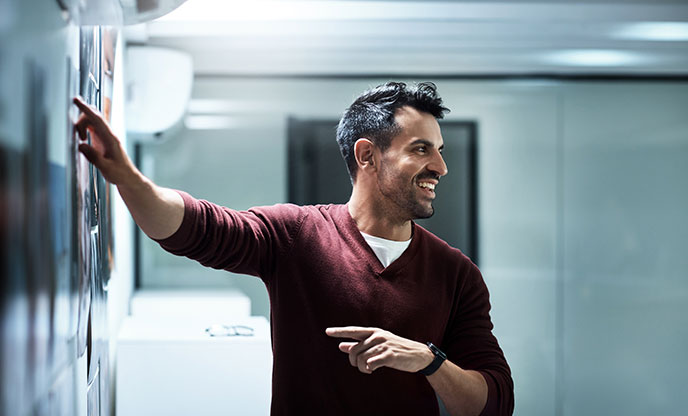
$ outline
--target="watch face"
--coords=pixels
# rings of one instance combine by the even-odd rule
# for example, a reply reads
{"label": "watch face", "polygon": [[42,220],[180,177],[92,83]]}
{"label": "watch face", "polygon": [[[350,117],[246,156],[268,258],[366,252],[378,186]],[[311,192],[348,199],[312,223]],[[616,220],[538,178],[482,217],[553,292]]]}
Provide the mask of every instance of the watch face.
{"label": "watch face", "polygon": [[446,359],[446,354],[445,354],[437,347],[433,344],[431,343],[429,343],[429,347],[433,353],[434,354],[437,356],[443,358],[441,359]]}

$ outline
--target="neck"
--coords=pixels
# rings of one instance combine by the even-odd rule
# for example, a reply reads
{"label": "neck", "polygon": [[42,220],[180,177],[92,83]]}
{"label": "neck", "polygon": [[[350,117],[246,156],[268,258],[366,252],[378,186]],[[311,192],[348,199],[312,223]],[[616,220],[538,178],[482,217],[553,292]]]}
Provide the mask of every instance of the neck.
{"label": "neck", "polygon": [[361,232],[378,237],[396,241],[406,241],[410,239],[412,235],[412,224],[411,220],[397,217],[391,214],[391,210],[385,208],[376,196],[365,193],[358,187],[354,185],[351,197],[348,203],[348,209],[358,228]]}

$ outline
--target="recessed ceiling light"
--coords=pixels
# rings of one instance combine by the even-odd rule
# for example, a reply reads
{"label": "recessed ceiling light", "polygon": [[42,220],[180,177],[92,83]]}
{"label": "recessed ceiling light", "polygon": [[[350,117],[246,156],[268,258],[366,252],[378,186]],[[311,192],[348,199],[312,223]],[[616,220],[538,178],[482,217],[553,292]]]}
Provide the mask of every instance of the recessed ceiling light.
{"label": "recessed ceiling light", "polygon": [[621,27],[617,30],[613,32],[612,36],[617,39],[640,40],[663,41],[688,41],[688,23],[684,22],[645,22],[641,23],[628,24]]}
{"label": "recessed ceiling light", "polygon": [[587,49],[581,50],[565,50],[553,52],[545,54],[542,58],[545,62],[558,65],[575,66],[621,66],[643,64],[648,62],[648,57],[639,54],[625,51],[615,50]]}

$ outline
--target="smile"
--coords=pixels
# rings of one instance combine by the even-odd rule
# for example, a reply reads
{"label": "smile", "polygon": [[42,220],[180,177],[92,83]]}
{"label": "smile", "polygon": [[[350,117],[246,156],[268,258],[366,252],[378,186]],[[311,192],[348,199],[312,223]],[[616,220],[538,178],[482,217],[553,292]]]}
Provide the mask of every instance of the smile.
{"label": "smile", "polygon": [[435,187],[435,184],[433,183],[425,182],[422,182],[418,183],[418,185],[419,187],[428,189],[434,191]]}

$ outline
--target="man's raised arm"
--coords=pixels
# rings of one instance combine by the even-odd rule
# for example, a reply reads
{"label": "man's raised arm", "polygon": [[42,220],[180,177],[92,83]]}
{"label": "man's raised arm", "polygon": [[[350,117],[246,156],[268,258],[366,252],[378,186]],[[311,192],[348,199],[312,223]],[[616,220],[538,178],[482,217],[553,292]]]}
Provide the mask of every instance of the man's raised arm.
{"label": "man's raised arm", "polygon": [[[160,240],[171,236],[180,227],[184,214],[184,203],[181,196],[175,191],[171,189],[160,187],[144,176],[132,163],[120,141],[113,133],[105,119],[95,110],[76,96],[73,101],[81,111],[81,115],[75,125],[81,142],[78,147],[79,151],[98,169],[106,180],[117,186],[119,192],[138,226],[151,238]],[[91,133],[92,145],[87,144],[87,131]]]}

